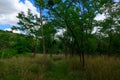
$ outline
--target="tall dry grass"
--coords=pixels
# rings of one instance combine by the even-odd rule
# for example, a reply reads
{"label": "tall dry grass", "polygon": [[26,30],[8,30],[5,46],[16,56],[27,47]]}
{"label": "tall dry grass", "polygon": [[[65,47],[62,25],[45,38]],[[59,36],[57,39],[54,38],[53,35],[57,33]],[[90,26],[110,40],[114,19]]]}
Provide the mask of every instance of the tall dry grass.
{"label": "tall dry grass", "polygon": [[44,80],[43,77],[44,79],[44,75],[45,69],[44,71],[45,66],[44,63],[43,59],[44,60],[42,56],[38,56],[34,58],[30,57],[16,57],[18,58],[14,57],[9,59],[1,59],[0,62],[0,80]]}
{"label": "tall dry grass", "polygon": [[67,58],[67,59],[60,55],[54,55],[51,59],[48,55],[47,57],[47,61],[45,65],[44,62],[43,55],[37,55],[35,58],[31,57],[15,57],[8,59],[0,59],[0,80],[120,80],[120,59],[115,57],[101,56],[85,56],[85,60],[86,64],[84,70],[82,70],[81,66],[80,68],[80,64],[79,57],[73,56],[75,57]]}
{"label": "tall dry grass", "polygon": [[101,56],[93,56],[95,57],[91,56],[86,56],[86,72],[88,76],[89,80],[120,80],[120,59],[116,57]]}

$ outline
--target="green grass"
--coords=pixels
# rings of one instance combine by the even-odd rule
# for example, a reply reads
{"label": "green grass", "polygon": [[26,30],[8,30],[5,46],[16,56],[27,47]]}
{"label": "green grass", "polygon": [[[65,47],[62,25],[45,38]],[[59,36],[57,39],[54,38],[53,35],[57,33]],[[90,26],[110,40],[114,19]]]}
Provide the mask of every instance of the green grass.
{"label": "green grass", "polygon": [[44,62],[43,55],[37,55],[35,58],[27,56],[14,57],[7,59],[0,59],[0,80],[120,80],[120,59],[115,57],[99,56],[85,56],[85,59],[86,65],[84,69],[84,71],[80,66],[80,62],[78,57],[69,58],[65,59],[65,57],[60,55],[54,55],[51,59],[48,55],[46,62],[46,65]]}

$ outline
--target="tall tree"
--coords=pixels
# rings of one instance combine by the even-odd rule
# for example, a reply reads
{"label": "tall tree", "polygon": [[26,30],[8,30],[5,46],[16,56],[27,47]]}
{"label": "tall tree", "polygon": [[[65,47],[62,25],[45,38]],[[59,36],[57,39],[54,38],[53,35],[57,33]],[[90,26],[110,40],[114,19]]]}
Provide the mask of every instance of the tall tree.
{"label": "tall tree", "polygon": [[13,29],[18,30],[20,30],[21,31],[28,36],[30,36],[28,37],[33,39],[33,44],[34,52],[33,56],[35,56],[37,47],[35,46],[37,46],[37,42],[36,42],[39,37],[38,32],[39,34],[38,28],[39,30],[39,23],[38,22],[40,21],[37,15],[34,15],[32,14],[30,9],[28,9],[28,11],[26,15],[25,14],[23,11],[19,13],[18,14],[17,18],[19,19],[18,24],[18,26],[13,26],[12,29],[15,30]]}
{"label": "tall tree", "polygon": [[107,0],[98,0],[100,1],[94,0],[86,0],[88,1],[80,0],[74,0],[68,1],[70,0],[63,0],[65,1],[61,0],[57,1],[53,0],[50,0],[48,1],[50,5],[49,4],[50,9],[50,13],[52,17],[51,19],[52,19],[58,28],[60,27],[64,28],[71,33],[72,34],[70,34],[74,41],[75,41],[75,45],[78,47],[76,49],[80,56],[81,62],[83,67],[84,65],[84,54],[86,50],[86,43],[88,40],[88,38],[92,31],[94,27],[95,20],[93,19],[97,16],[96,15],[100,13],[100,9],[104,4],[110,2]]}
{"label": "tall tree", "polygon": [[45,58],[46,60],[46,52],[45,43],[43,31],[43,20],[44,22],[43,18],[43,14],[42,16],[43,10],[45,7],[45,0],[33,0],[35,1],[35,5],[39,10],[39,12],[40,16],[39,14],[40,20],[40,27],[42,31],[42,40],[43,52]]}
{"label": "tall tree", "polygon": [[107,43],[109,44],[107,52],[108,54],[109,55],[115,52],[113,45],[115,43],[113,43],[115,38],[114,37],[119,34],[120,30],[119,26],[120,22],[120,17],[119,19],[120,11],[120,6],[119,5],[120,3],[117,3],[113,1],[114,2],[108,3],[102,8],[104,15],[105,13],[106,19],[105,19],[99,23],[102,24],[100,26],[102,27],[101,32],[102,34],[107,35],[106,37],[108,38],[105,38],[109,40],[108,41]]}

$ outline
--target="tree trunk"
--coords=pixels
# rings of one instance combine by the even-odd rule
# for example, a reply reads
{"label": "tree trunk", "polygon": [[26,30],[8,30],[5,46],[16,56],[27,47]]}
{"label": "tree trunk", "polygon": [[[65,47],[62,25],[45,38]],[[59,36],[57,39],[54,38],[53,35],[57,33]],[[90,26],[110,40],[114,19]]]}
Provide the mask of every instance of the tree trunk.
{"label": "tree trunk", "polygon": [[46,62],[46,54],[45,43],[43,31],[43,26],[42,13],[42,6],[40,9],[40,23],[41,27],[40,25],[42,32],[42,44],[44,57],[44,58]]}
{"label": "tree trunk", "polygon": [[84,38],[84,32],[83,34],[84,30],[82,25],[81,29],[82,27],[82,31],[81,34],[82,32],[81,37],[82,35],[81,40],[81,60],[82,64],[81,62],[83,68],[85,63],[84,58],[84,42],[83,44]]}
{"label": "tree trunk", "polygon": [[37,49],[37,38],[34,40],[33,38],[34,48],[33,57],[37,56],[36,55]]}

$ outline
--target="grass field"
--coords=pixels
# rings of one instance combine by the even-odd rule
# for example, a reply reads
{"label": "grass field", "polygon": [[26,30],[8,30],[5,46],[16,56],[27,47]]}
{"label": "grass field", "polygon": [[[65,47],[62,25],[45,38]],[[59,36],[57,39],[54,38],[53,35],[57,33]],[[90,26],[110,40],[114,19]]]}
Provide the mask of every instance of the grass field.
{"label": "grass field", "polygon": [[86,64],[84,69],[83,70],[80,66],[80,62],[78,57],[75,57],[77,56],[71,58],[71,57],[66,59],[64,56],[56,55],[54,55],[51,59],[48,55],[47,60],[45,65],[44,62],[43,55],[37,55],[35,58],[31,57],[14,57],[7,59],[0,59],[0,80],[120,80],[120,59],[115,57],[99,56],[85,56],[85,60]]}

